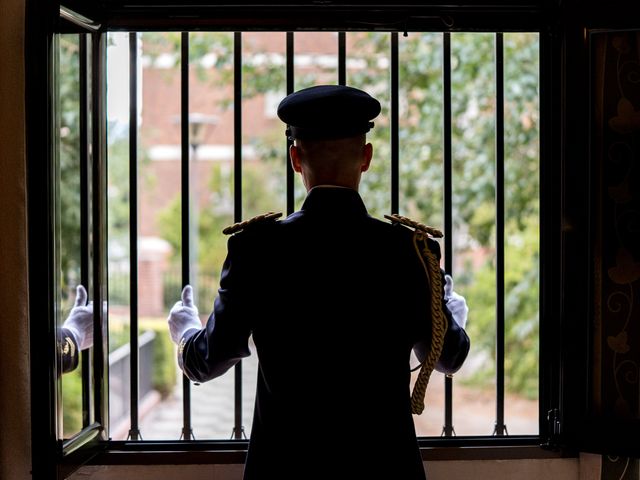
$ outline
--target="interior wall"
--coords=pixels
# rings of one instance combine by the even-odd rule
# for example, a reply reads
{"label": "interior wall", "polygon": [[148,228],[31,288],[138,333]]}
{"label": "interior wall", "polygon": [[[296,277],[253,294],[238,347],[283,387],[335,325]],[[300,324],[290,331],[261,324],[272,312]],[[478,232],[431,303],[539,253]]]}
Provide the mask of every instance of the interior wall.
{"label": "interior wall", "polygon": [[0,333],[0,480],[23,480],[30,477],[31,456],[30,445],[30,418],[28,324],[28,306],[26,244],[25,134],[24,115],[24,18],[25,0],[1,0],[0,6]]}
{"label": "interior wall", "polygon": [[[503,479],[532,480],[597,480],[601,477],[592,474],[587,476],[588,471],[580,472],[581,459],[576,458],[561,458],[557,459],[547,459],[448,461],[432,461],[424,463],[429,480],[467,480],[471,478],[499,480]],[[123,478],[134,478],[138,480],[155,480],[159,478],[169,480],[242,480],[242,465],[162,465],[160,466],[88,466],[81,469],[72,476],[70,480],[119,480]],[[335,473],[339,478],[339,472]]]}

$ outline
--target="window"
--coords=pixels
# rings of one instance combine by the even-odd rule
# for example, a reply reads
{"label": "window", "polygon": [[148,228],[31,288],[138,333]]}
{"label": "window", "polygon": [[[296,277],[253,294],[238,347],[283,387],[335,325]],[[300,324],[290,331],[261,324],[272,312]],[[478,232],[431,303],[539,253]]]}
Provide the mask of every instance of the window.
{"label": "window", "polygon": [[[138,331],[155,331],[156,365],[167,378],[155,374],[154,399],[141,395],[140,401],[155,404],[139,421],[143,439],[177,439],[183,430],[180,417],[167,414],[191,394],[190,428],[197,439],[227,439],[234,432],[250,433],[257,363],[255,355],[218,380],[194,387],[176,388],[175,356],[166,334],[166,315],[185,282],[192,283],[204,321],[217,291],[217,276],[226,252],[226,238],[220,233],[227,224],[268,211],[287,211],[288,198],[298,209],[304,197],[298,181],[287,191],[286,143],[281,122],[265,114],[264,102],[278,94],[284,96],[288,77],[297,89],[319,83],[336,83],[343,74],[348,84],[367,89],[383,101],[383,111],[371,136],[376,149],[374,167],[363,180],[362,194],[372,214],[382,217],[395,202],[401,214],[448,227],[445,262],[458,287],[473,306],[469,328],[474,339],[474,352],[455,383],[438,375],[432,380],[426,414],[415,418],[419,435],[439,436],[444,429],[450,435],[481,435],[508,434],[538,434],[538,163],[538,35],[533,33],[413,33],[407,37],[385,32],[245,32],[148,32],[107,34],[109,321],[111,350],[128,343],[133,310],[138,312]],[[125,440],[129,434],[130,415],[115,415],[114,408],[129,403],[112,388],[124,382],[111,371],[111,438]],[[495,344],[497,331],[504,331],[504,373],[496,371]],[[132,221],[129,199],[138,198],[137,221]],[[497,85],[496,59],[507,69]],[[503,156],[501,178],[495,169],[498,155]],[[188,102],[187,118],[181,118],[184,97]],[[497,399],[495,377],[504,379]],[[497,118],[497,105],[504,105],[505,116]],[[502,326],[497,326],[496,311],[503,311]],[[466,412],[452,423],[455,410]],[[177,182],[188,168],[189,180]],[[180,137],[186,120],[188,138]],[[503,418],[494,419],[496,404]],[[504,209],[504,217],[496,217],[497,208]],[[129,185],[131,171],[139,178]],[[114,418],[122,419],[124,427],[117,427]],[[138,292],[133,303],[128,291]],[[189,144],[185,160],[183,140]],[[189,279],[181,277],[188,265]],[[190,241],[182,247],[186,232]]]}
{"label": "window", "polygon": [[227,241],[219,232],[226,225],[271,209],[290,213],[300,206],[304,194],[288,165],[283,127],[266,109],[287,92],[317,83],[347,83],[367,90],[382,100],[383,110],[371,135],[376,149],[374,168],[363,181],[361,193],[373,216],[397,212],[443,228],[444,265],[471,306],[469,325],[474,352],[456,379],[433,375],[429,386],[426,412],[415,422],[423,443],[452,435],[469,445],[503,436],[503,444],[537,444],[547,401],[538,400],[540,172],[540,36],[533,25],[506,32],[489,27],[451,32],[444,17],[436,24],[415,20],[406,36],[391,26],[294,32],[285,28],[260,29],[248,22],[244,31],[218,31],[213,27],[186,31],[137,29],[117,15],[101,27],[64,7],[56,35],[57,63],[52,63],[60,115],[51,130],[57,146],[52,181],[57,210],[48,213],[59,229],[50,246],[56,257],[54,268],[62,277],[54,292],[60,306],[54,318],[64,319],[69,286],[79,281],[88,286],[97,318],[94,349],[83,358],[81,371],[55,381],[62,402],[51,404],[67,416],[55,423],[64,454],[75,450],[95,436],[118,448],[144,448],[145,442],[165,441],[165,448],[184,440],[195,449],[200,444],[241,447],[250,430],[257,360],[254,354],[223,377],[205,385],[193,386],[176,371],[175,355],[166,330],[166,313],[186,282],[194,285],[201,314],[209,314]]}

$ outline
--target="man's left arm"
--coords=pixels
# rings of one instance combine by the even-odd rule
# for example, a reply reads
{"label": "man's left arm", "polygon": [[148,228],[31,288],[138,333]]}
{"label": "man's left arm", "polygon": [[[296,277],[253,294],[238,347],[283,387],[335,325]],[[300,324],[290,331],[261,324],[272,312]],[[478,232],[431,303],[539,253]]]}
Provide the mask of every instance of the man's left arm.
{"label": "man's left arm", "polygon": [[466,304],[466,300],[460,295],[453,291],[453,281],[451,276],[443,274],[443,280],[444,290],[442,310],[447,318],[448,324],[447,332],[444,337],[442,353],[439,360],[436,365],[436,370],[446,374],[453,374],[459,370],[467,357],[470,347],[470,341],[465,329],[468,313],[468,308]]}

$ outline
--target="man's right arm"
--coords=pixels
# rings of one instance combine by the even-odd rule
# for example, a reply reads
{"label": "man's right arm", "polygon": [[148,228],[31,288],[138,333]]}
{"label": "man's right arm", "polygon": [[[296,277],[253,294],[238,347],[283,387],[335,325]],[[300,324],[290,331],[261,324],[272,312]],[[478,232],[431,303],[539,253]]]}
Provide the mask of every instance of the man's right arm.
{"label": "man's right arm", "polygon": [[[235,253],[236,236],[229,238],[229,251],[223,266],[218,294],[214,306],[214,310],[203,329],[199,322],[186,325],[179,337],[174,339],[178,345],[178,362],[180,367],[191,381],[203,382],[217,377],[223,374],[243,358],[251,355],[248,342],[251,331],[246,325],[243,315],[243,301],[237,297],[239,292],[238,283],[242,281],[239,277],[238,270],[241,263],[241,255]],[[170,328],[172,324],[173,308],[169,318]]]}

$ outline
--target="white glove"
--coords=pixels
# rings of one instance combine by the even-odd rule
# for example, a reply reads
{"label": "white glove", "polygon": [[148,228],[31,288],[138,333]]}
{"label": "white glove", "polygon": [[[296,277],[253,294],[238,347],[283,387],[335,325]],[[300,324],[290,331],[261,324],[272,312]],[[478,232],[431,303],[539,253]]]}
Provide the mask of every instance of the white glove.
{"label": "white glove", "polygon": [[79,349],[81,350],[89,348],[93,345],[93,333],[94,329],[93,320],[93,302],[87,303],[87,292],[83,285],[78,285],[76,289],[76,297],[74,305],[69,314],[62,327],[70,331],[74,336]]}
{"label": "white glove", "polygon": [[451,313],[454,320],[460,327],[464,329],[466,324],[469,309],[468,309],[465,298],[453,291],[453,281],[451,275],[445,275],[444,297],[447,307]]}
{"label": "white glove", "polygon": [[174,343],[178,344],[186,332],[190,329],[201,329],[202,325],[198,315],[198,310],[193,301],[193,293],[191,285],[186,285],[181,293],[182,300],[175,303],[169,314],[168,321],[170,333],[172,339]]}

